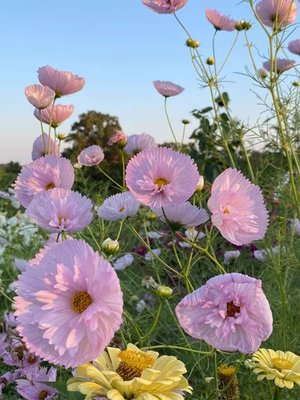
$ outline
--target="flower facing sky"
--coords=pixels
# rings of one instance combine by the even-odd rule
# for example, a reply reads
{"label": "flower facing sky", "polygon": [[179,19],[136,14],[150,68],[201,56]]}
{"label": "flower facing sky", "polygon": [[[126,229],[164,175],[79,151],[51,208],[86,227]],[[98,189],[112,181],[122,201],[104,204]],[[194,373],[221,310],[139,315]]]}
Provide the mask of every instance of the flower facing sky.
{"label": "flower facing sky", "polygon": [[290,42],[289,42],[288,46],[288,50],[292,53],[298,55],[300,55],[300,39],[295,39],[297,40],[294,40]]}
{"label": "flower facing sky", "polygon": [[16,284],[15,313],[18,323],[18,330],[29,350],[47,361],[67,367],[75,367],[84,362],[90,361],[99,355],[109,343],[120,326],[122,319],[123,300],[119,281],[113,268],[107,261],[82,240],[65,240],[49,249],[39,264],[31,266],[21,273]]}
{"label": "flower facing sky", "polygon": [[184,400],[184,393],[191,393],[192,389],[188,384],[187,379],[183,376],[186,372],[185,365],[174,356],[161,356],[160,358],[158,353],[153,351],[142,351],[132,344],[128,344],[127,349],[123,350],[110,347],[91,363],[87,363],[80,366],[76,369],[74,377],[68,380],[67,386],[69,391],[78,391],[85,395],[85,400],[90,399],[100,396],[104,396],[112,400],[131,399],[145,399]]}
{"label": "flower facing sky", "polygon": [[38,85],[30,85],[25,88],[25,94],[29,102],[38,109],[42,109],[46,108],[51,105],[53,101],[55,96],[55,92],[53,90],[46,86]]}
{"label": "flower facing sky", "polygon": [[300,387],[300,357],[297,355],[289,351],[285,352],[277,350],[277,351],[261,348],[253,354],[251,368],[253,368],[254,373],[258,374],[257,380],[261,381],[265,378],[268,380],[274,380],[275,385],[281,388],[293,389],[295,383]]}
{"label": "flower facing sky", "polygon": [[235,26],[237,22],[233,20],[229,17],[223,15],[216,10],[212,9],[206,9],[205,14],[207,19],[214,27],[217,30],[231,31],[235,30]]}
{"label": "flower facing sky", "polygon": [[26,211],[29,218],[41,227],[46,229],[51,232],[64,232],[73,233],[82,230],[90,224],[93,218],[92,209],[93,204],[92,204],[91,200],[77,192],[75,192],[61,188],[55,188],[37,195],[36,195],[29,205]]}
{"label": "flower facing sky", "polygon": [[161,220],[165,221],[165,215],[168,220],[172,223],[183,225],[190,227],[194,227],[202,224],[208,221],[209,217],[207,211],[199,208],[195,206],[188,202],[187,202],[173,206],[168,206],[163,208],[165,209],[159,208],[151,208]]}
{"label": "flower facing sky", "polygon": [[224,238],[236,245],[248,244],[255,240],[262,239],[265,235],[268,223],[268,215],[260,188],[252,183],[242,175],[240,171],[229,167],[214,180],[211,190],[211,196],[208,201],[208,207],[212,214],[211,221],[218,229]]}
{"label": "flower facing sky", "polygon": [[[296,63],[292,60],[278,58],[274,60],[272,68],[275,71],[279,74],[284,72],[294,67]],[[271,61],[266,61],[264,62],[263,63],[263,68],[268,71],[270,72],[271,70]]]}
{"label": "flower facing sky", "polygon": [[182,299],[176,308],[176,314],[182,328],[192,337],[203,340],[210,345],[220,350],[229,351],[238,351],[242,353],[254,353],[260,346],[262,341],[266,340],[272,333],[272,313],[268,302],[262,290],[262,282],[249,276],[237,273],[227,273],[227,274],[215,276],[207,281],[205,285],[196,290]]}
{"label": "flower facing sky", "polygon": [[143,204],[153,207],[162,207],[174,205],[182,203],[192,196],[196,189],[199,179],[199,173],[196,165],[193,160],[189,156],[166,147],[155,147],[146,149],[130,159],[126,169],[126,183],[131,193]]}
{"label": "flower facing sky", "polygon": [[49,138],[48,134],[44,134],[44,138],[43,135],[38,136],[33,143],[32,154],[32,159],[33,161],[47,154],[51,154],[55,155],[59,154],[59,149],[58,145],[55,144],[51,137]]}
{"label": "flower facing sky", "polygon": [[66,189],[71,189],[74,181],[74,170],[69,160],[60,156],[48,155],[38,159],[23,167],[17,178],[15,185],[15,194],[18,201],[25,207],[27,207],[35,195],[38,193],[47,191],[56,187],[60,187]]}
{"label": "flower facing sky", "polygon": [[188,0],[143,0],[143,4],[147,6],[154,11],[161,14],[169,14],[174,13],[181,8],[186,4]]}
{"label": "flower facing sky", "polygon": [[155,88],[162,96],[166,97],[170,97],[178,95],[184,90],[184,88],[178,85],[168,81],[162,81],[156,80],[158,81],[153,81],[153,84]]}
{"label": "flower facing sky", "polygon": [[133,155],[147,148],[152,147],[156,147],[157,145],[154,138],[151,135],[144,133],[140,134],[136,134],[128,136],[127,142],[124,149],[127,154],[132,156]]}
{"label": "flower facing sky", "polygon": [[293,23],[297,16],[297,7],[294,0],[261,0],[256,6],[256,12],[262,23],[267,26],[277,30]]}
{"label": "flower facing sky", "polygon": [[97,165],[103,161],[104,157],[104,155],[103,151],[101,147],[97,145],[93,145],[88,147],[81,151],[81,152],[78,156],[78,162],[80,165],[89,166],[93,166]]}
{"label": "flower facing sky", "polygon": [[140,205],[140,202],[136,200],[136,198],[129,192],[124,192],[108,197],[99,208],[97,212],[98,216],[106,220],[110,221],[121,220],[127,218],[127,217],[136,215]]}
{"label": "flower facing sky", "polygon": [[39,121],[41,118],[42,122],[43,122],[49,125],[51,121],[51,126],[53,127],[57,127],[63,122],[71,116],[74,110],[74,106],[72,105],[65,105],[57,104],[59,105],[50,106],[40,111],[37,109],[34,110],[34,115]]}

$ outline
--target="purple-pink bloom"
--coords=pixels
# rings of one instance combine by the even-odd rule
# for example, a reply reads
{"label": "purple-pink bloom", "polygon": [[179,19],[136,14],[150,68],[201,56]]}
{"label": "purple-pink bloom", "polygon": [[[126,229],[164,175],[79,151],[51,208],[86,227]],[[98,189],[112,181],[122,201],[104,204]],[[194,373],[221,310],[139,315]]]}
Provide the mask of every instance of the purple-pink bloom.
{"label": "purple-pink bloom", "polygon": [[81,240],[66,240],[50,248],[38,265],[33,265],[19,275],[16,285],[15,314],[19,323],[17,328],[29,350],[47,361],[67,367],[73,367],[96,358],[110,342],[122,321],[123,300],[119,280],[111,265],[85,242]]}
{"label": "purple-pink bloom", "polygon": [[263,68],[268,71],[270,72],[272,68],[278,74],[282,73],[294,67],[296,63],[293,60],[283,59],[278,58],[273,60],[272,66],[270,61],[267,61],[263,62]]}
{"label": "purple-pink bloom", "polygon": [[99,208],[97,212],[98,216],[106,220],[110,221],[121,220],[126,218],[130,216],[135,216],[139,208],[140,204],[133,195],[129,192],[124,192],[108,197]]}
{"label": "purple-pink bloom", "polygon": [[298,55],[300,55],[300,39],[295,39],[297,40],[294,40],[290,42],[289,42],[288,46],[288,50],[292,53]]}
{"label": "purple-pink bloom", "polygon": [[151,135],[144,133],[140,134],[136,134],[128,136],[127,142],[125,148],[124,147],[125,152],[129,155],[134,155],[147,148],[154,147],[158,146],[157,145],[154,138]]}
{"label": "purple-pink bloom", "polygon": [[35,195],[38,193],[47,191],[56,187],[60,187],[66,189],[71,189],[74,181],[74,170],[69,160],[60,156],[48,155],[38,159],[23,167],[20,172],[15,183],[15,194],[18,201],[25,207],[27,207]]}
{"label": "purple-pink bloom", "polygon": [[41,227],[46,229],[50,232],[63,232],[74,233],[82,230],[90,224],[93,218],[92,209],[93,205],[90,199],[77,192],[75,192],[61,188],[55,188],[35,196],[27,208],[26,213],[31,220]]}
{"label": "purple-pink bloom", "polygon": [[176,308],[176,314],[182,328],[192,337],[203,340],[210,345],[220,350],[233,352],[238,351],[242,353],[252,353],[256,351],[264,340],[268,339],[272,332],[272,313],[267,299],[262,289],[262,281],[239,273],[227,273],[227,274],[215,276],[207,281],[205,285],[196,290],[182,299]]}
{"label": "purple-pink bloom", "polygon": [[44,138],[43,135],[38,136],[33,143],[32,154],[32,159],[33,161],[47,154],[59,155],[59,146],[48,136],[49,135],[44,133]]}
{"label": "purple-pink bloom", "polygon": [[97,165],[102,162],[104,158],[104,154],[102,148],[98,145],[93,145],[88,147],[87,147],[83,150],[82,150],[78,156],[78,162],[80,165],[89,166],[93,166]]}
{"label": "purple-pink bloom", "polygon": [[163,208],[151,208],[157,215],[161,220],[165,222],[165,216],[169,222],[176,224],[184,225],[188,227],[194,227],[202,224],[208,221],[209,217],[207,211],[199,208],[195,206],[188,202],[184,202],[184,203],[172,206],[168,206]]}
{"label": "purple-pink bloom", "polygon": [[262,23],[267,26],[271,27],[276,30],[291,24],[294,22],[297,16],[297,6],[293,0],[261,0],[256,6],[256,12]]}
{"label": "purple-pink bloom", "polygon": [[154,11],[160,14],[170,14],[174,13],[181,8],[186,4],[188,0],[143,0],[143,4],[147,6]]}
{"label": "purple-pink bloom", "polygon": [[40,82],[44,85],[49,87],[55,91],[56,97],[59,97],[77,92],[81,90],[85,84],[85,79],[74,74],[68,71],[60,71],[51,67],[47,65],[38,69],[38,78]]}
{"label": "purple-pink bloom", "polygon": [[43,123],[50,124],[51,121],[51,126],[56,128],[57,127],[63,122],[71,116],[74,110],[74,106],[72,105],[65,105],[57,104],[59,105],[50,106],[42,110],[35,109],[34,111],[34,115],[38,120],[42,120]]}
{"label": "purple-pink bloom", "polygon": [[180,86],[169,81],[163,81],[157,80],[152,82],[156,90],[163,96],[167,98],[168,97],[179,95],[184,89],[184,88]]}
{"label": "purple-pink bloom", "polygon": [[215,179],[211,189],[211,196],[208,201],[208,209],[212,212],[211,221],[218,229],[224,238],[238,246],[251,243],[254,240],[261,240],[265,235],[268,224],[268,214],[260,188],[256,185],[252,184],[249,180],[245,178],[241,172],[232,168],[228,168]]}
{"label": "purple-pink bloom", "polygon": [[144,150],[130,159],[126,169],[126,183],[131,193],[135,196],[137,200],[146,205],[158,208],[179,204],[184,202],[195,193],[200,176],[196,165],[190,156],[181,153],[166,147],[152,147]]}
{"label": "purple-pink bloom", "polygon": [[58,394],[57,390],[43,383],[38,382],[25,379],[19,379],[15,381],[17,384],[16,389],[19,394],[25,399],[30,400],[49,400],[57,398]]}
{"label": "purple-pink bloom", "polygon": [[216,10],[214,9],[206,9],[205,14],[207,19],[214,27],[217,30],[231,31],[235,30],[235,26],[237,22],[237,21],[232,20],[230,17],[226,16],[223,15]]}
{"label": "purple-pink bloom", "polygon": [[114,131],[114,135],[111,137],[110,138],[108,142],[108,145],[111,146],[117,143],[118,143],[123,146],[125,146],[127,142],[127,138],[128,138],[127,134],[122,131],[115,129]]}
{"label": "purple-pink bloom", "polygon": [[35,85],[31,85],[26,87],[25,90],[25,94],[29,102],[38,109],[42,109],[46,108],[51,105],[53,101],[55,96],[55,92],[51,89],[49,87],[36,84]]}

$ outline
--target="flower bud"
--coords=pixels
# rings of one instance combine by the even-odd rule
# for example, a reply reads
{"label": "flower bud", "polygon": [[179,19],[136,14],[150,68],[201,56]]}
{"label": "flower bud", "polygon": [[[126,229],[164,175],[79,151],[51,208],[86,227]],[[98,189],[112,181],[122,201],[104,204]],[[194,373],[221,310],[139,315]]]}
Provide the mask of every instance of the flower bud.
{"label": "flower bud", "polygon": [[156,291],[157,295],[163,299],[168,299],[172,296],[173,292],[173,289],[169,287],[165,286],[159,286]]}
{"label": "flower bud", "polygon": [[66,135],[61,133],[60,132],[57,136],[57,138],[59,141],[63,141],[66,137]]}
{"label": "flower bud", "polygon": [[262,68],[258,70],[258,74],[260,78],[264,80],[265,79],[267,78],[268,74],[266,70]]}
{"label": "flower bud", "polygon": [[108,239],[104,240],[101,246],[103,252],[107,255],[116,255],[120,250],[119,242],[117,240],[113,240],[110,238],[106,238]]}
{"label": "flower bud", "polygon": [[206,60],[207,65],[214,65],[215,63],[215,61],[213,57],[208,57]]}
{"label": "flower bud", "polygon": [[291,84],[295,87],[299,87],[300,85],[300,83],[296,81],[295,81]]}
{"label": "flower bud", "polygon": [[150,211],[148,211],[145,215],[145,216],[148,221],[152,221],[157,220],[158,217],[157,216],[154,212]]}
{"label": "flower bud", "polygon": [[198,192],[202,191],[204,184],[204,177],[202,176],[200,176],[198,183],[196,187],[196,189]]}
{"label": "flower bud", "polygon": [[182,124],[186,125],[190,124],[190,121],[187,119],[183,119],[182,122]]}
{"label": "flower bud", "polygon": [[237,31],[241,31],[245,30],[245,31],[249,30],[252,26],[253,25],[249,22],[242,20],[241,20],[236,23],[235,28]]}
{"label": "flower bud", "polygon": [[186,40],[186,46],[192,48],[198,48],[199,46],[199,42],[196,40],[194,40],[190,38]]}

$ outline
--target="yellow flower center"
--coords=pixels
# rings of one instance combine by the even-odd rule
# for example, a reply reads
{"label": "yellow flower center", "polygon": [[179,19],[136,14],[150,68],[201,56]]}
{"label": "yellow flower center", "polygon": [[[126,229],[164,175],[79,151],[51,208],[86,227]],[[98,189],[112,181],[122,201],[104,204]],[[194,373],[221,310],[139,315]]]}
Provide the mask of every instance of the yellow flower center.
{"label": "yellow flower center", "polygon": [[230,211],[226,208],[223,210],[223,214],[230,214]]}
{"label": "yellow flower center", "polygon": [[275,368],[280,370],[285,369],[291,369],[293,367],[293,363],[290,361],[285,359],[279,358],[281,357],[275,357],[277,358],[272,358],[272,363]]}
{"label": "yellow flower center", "polygon": [[162,178],[160,177],[154,180],[155,185],[157,185],[159,189],[161,189],[166,185],[170,183],[166,178]]}
{"label": "yellow flower center", "polygon": [[123,212],[125,209],[125,207],[121,207],[119,210],[119,212]]}
{"label": "yellow flower center", "polygon": [[228,365],[224,364],[221,364],[218,368],[218,373],[223,376],[229,377],[233,376],[236,372],[236,368],[233,366]]}
{"label": "yellow flower center", "polygon": [[233,317],[237,316],[235,314],[240,312],[240,307],[234,304],[232,300],[231,302],[227,303],[227,312],[226,316],[229,317]]}
{"label": "yellow flower center", "polygon": [[38,396],[40,400],[44,400],[48,397],[49,393],[48,394],[47,390],[42,390],[41,393],[40,391]]}
{"label": "yellow flower center", "polygon": [[121,361],[116,371],[123,379],[124,381],[128,381],[136,377],[140,377],[144,369],[152,367],[155,361],[152,357],[142,352],[135,351],[135,350],[128,349],[121,351],[118,355],[118,357]]}
{"label": "yellow flower center", "polygon": [[90,295],[85,291],[79,291],[75,293],[74,293],[72,297],[71,304],[72,310],[77,313],[80,314],[84,312],[93,302],[93,301]]}
{"label": "yellow flower center", "polygon": [[53,182],[49,182],[51,183],[48,183],[45,189],[47,190],[47,191],[56,187],[54,183]]}

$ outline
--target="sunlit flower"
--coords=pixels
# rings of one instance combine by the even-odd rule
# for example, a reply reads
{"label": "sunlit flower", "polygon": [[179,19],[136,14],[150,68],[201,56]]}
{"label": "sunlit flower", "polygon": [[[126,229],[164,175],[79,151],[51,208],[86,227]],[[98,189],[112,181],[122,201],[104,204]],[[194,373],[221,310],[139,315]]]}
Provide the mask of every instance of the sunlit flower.
{"label": "sunlit flower", "polygon": [[228,168],[215,179],[211,189],[211,196],[208,202],[208,207],[212,214],[211,218],[212,222],[218,229],[224,238],[233,244],[238,245],[248,244],[255,240],[262,239],[265,235],[268,223],[268,215],[260,188],[252,183],[242,175],[242,173],[236,169]]}
{"label": "sunlit flower", "polygon": [[154,11],[160,14],[170,14],[174,13],[181,8],[186,4],[188,0],[143,0],[143,4],[147,6],[153,10]]}
{"label": "sunlit flower", "polygon": [[261,0],[256,6],[256,12],[262,23],[267,26],[271,27],[276,30],[291,24],[294,22],[297,16],[297,6],[293,0]]}
{"label": "sunlit flower", "polygon": [[97,396],[105,396],[111,400],[132,399],[145,399],[184,400],[184,393],[191,393],[192,388],[188,385],[188,381],[183,376],[186,372],[185,365],[174,356],[161,356],[160,358],[158,353],[153,351],[142,351],[132,344],[128,344],[127,349],[121,351],[120,349],[108,347],[107,350],[91,363],[87,363],[76,368],[74,377],[68,380],[67,386],[69,391],[78,391],[85,395],[86,400],[94,398]]}
{"label": "sunlit flower", "polygon": [[181,94],[184,89],[184,88],[178,85],[168,81],[162,81],[156,80],[158,81],[153,81],[153,84],[155,88],[162,96],[167,97],[175,96]]}
{"label": "sunlit flower", "polygon": [[63,122],[71,116],[74,110],[74,106],[72,105],[65,105],[57,104],[59,105],[50,106],[40,111],[37,109],[34,110],[34,116],[39,120],[41,119],[43,123],[50,124],[50,120],[51,122],[51,126],[55,128],[57,127]]}
{"label": "sunlit flower", "polygon": [[182,328],[192,337],[203,340],[210,345],[220,350],[229,351],[238,351],[242,353],[254,353],[260,346],[262,341],[266,340],[272,333],[272,315],[269,304],[262,290],[262,282],[249,276],[237,273],[229,273],[216,276],[208,280],[205,285],[196,290],[182,299],[176,308],[176,314]]}
{"label": "sunlit flower", "polygon": [[292,389],[295,383],[300,386],[300,357],[297,355],[289,351],[285,352],[279,350],[275,351],[271,349],[260,348],[259,350],[255,352],[252,358],[251,367],[256,375],[258,373],[257,380],[261,381],[265,378],[268,380],[274,380],[275,385],[281,388],[285,388]]}
{"label": "sunlit flower", "polygon": [[38,109],[42,109],[46,108],[51,105],[53,101],[55,96],[55,92],[53,90],[46,86],[38,85],[30,85],[25,88],[25,94],[29,102]]}
{"label": "sunlit flower", "polygon": [[60,96],[71,94],[81,90],[85,84],[85,79],[67,71],[60,71],[51,67],[47,65],[38,69],[38,77],[40,82],[44,85],[49,87],[56,92],[56,97],[62,97]]}
{"label": "sunlit flower", "polygon": [[117,143],[118,143],[123,146],[125,146],[126,145],[128,136],[122,131],[115,129],[114,131],[114,135],[111,137],[110,138],[108,142],[108,145],[111,146]]}
{"label": "sunlit flower", "polygon": [[283,73],[284,72],[294,67],[296,63],[294,60],[282,59],[278,58],[273,60],[272,66],[270,61],[267,61],[263,62],[263,68],[268,71],[270,72],[272,68],[272,70],[277,72],[277,74]]}
{"label": "sunlit flower", "polygon": [[220,13],[216,10],[212,9],[206,9],[205,13],[208,20],[214,27],[217,30],[231,31],[235,30],[235,26],[237,22],[231,19],[227,16],[225,16]]}
{"label": "sunlit flower", "polygon": [[166,222],[165,217],[166,217],[168,221],[175,224],[184,225],[188,227],[194,227],[202,224],[208,221],[209,217],[207,211],[199,208],[195,206],[188,202],[172,206],[168,206],[163,208],[151,208],[156,213],[160,220]]}
{"label": "sunlit flower", "polygon": [[52,155],[48,155],[38,159],[23,167],[17,178],[15,185],[15,194],[17,199],[24,207],[28,206],[34,196],[38,193],[47,191],[56,187],[60,187],[66,189],[71,189],[74,181],[74,171],[70,161],[62,157]]}
{"label": "sunlit flower", "polygon": [[156,147],[146,149],[130,159],[126,169],[126,183],[131,193],[143,204],[153,207],[162,207],[174,205],[182,203],[192,196],[196,189],[199,181],[199,175],[197,167],[193,160],[189,156],[165,147]]}
{"label": "sunlit flower", "polygon": [[127,142],[124,149],[127,154],[130,155],[134,155],[147,148],[154,147],[158,146],[157,145],[154,138],[151,135],[144,133],[140,134],[137,134],[128,136]]}
{"label": "sunlit flower", "polygon": [[108,197],[99,208],[97,212],[98,216],[99,216],[105,220],[111,221],[120,220],[127,218],[127,217],[136,215],[140,205],[140,202],[136,200],[136,198],[129,192],[124,192]]}
{"label": "sunlit flower", "polygon": [[104,158],[104,154],[102,149],[100,146],[96,145],[92,145],[82,150],[78,156],[78,163],[85,166],[93,166],[97,165],[102,162]]}
{"label": "sunlit flower", "polygon": [[296,40],[289,42],[288,46],[288,50],[292,53],[298,55],[300,55],[300,39],[296,39]]}
{"label": "sunlit flower", "polygon": [[48,154],[51,154],[56,155],[59,153],[58,146],[48,135],[44,133],[44,137],[43,135],[38,136],[33,143],[32,154],[32,159],[33,161],[39,158]]}
{"label": "sunlit flower", "polygon": [[50,248],[39,264],[33,265],[20,274],[16,285],[15,312],[18,322],[18,330],[29,350],[47,361],[67,367],[74,367],[83,362],[87,362],[100,354],[109,343],[122,322],[122,314],[123,300],[119,281],[113,268],[107,261],[82,240],[66,240]]}

